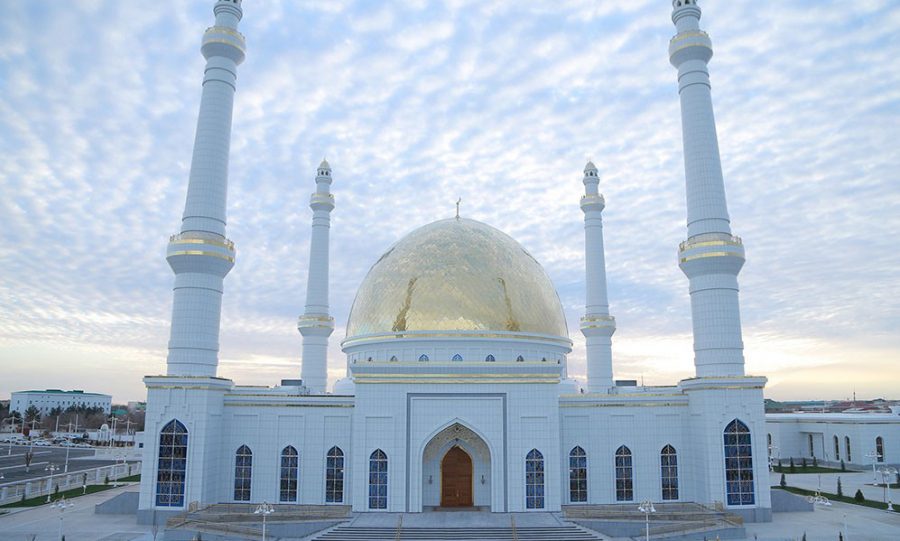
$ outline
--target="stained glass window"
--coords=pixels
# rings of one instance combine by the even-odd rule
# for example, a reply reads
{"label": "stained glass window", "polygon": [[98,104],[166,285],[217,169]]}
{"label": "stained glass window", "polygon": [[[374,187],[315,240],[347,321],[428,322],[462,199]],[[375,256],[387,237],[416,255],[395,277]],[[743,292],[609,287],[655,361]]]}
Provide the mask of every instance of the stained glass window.
{"label": "stained glass window", "polygon": [[840,450],[839,438],[835,435],[833,438],[834,447],[835,455],[835,460],[839,460],[841,459]]}
{"label": "stained glass window", "polygon": [[281,454],[280,485],[280,492],[279,497],[281,502],[296,502],[298,489],[299,461],[299,456],[297,450],[291,446],[284,448]]}
{"label": "stained glass window", "polygon": [[751,435],[747,426],[738,420],[734,420],[726,428],[724,432],[725,467],[727,501],[728,505],[754,505],[753,469],[752,458]]}
{"label": "stained glass window", "polygon": [[184,505],[188,433],[184,425],[177,420],[173,420],[166,424],[160,433],[156,505],[166,507],[180,507]]}
{"label": "stained glass window", "polygon": [[845,445],[846,449],[847,459],[848,462],[852,462],[851,445],[851,441],[849,437],[850,436],[845,436]]}
{"label": "stained glass window", "polygon": [[327,454],[326,475],[326,503],[339,503],[343,501],[344,463],[344,455],[341,449],[337,447],[332,447]]}
{"label": "stained glass window", "polygon": [[884,451],[884,447],[883,438],[879,436],[876,439],[876,454],[877,454],[876,458],[877,462],[881,463],[885,461]]}
{"label": "stained glass window", "polygon": [[585,452],[581,447],[577,446],[571,450],[569,457],[569,468],[570,502],[574,503],[583,502],[587,502],[587,461]]}
{"label": "stained glass window", "polygon": [[370,455],[369,470],[369,509],[387,509],[388,467],[388,460],[386,455],[382,450],[377,449]]}
{"label": "stained glass window", "polygon": [[633,501],[633,475],[632,454],[629,448],[625,446],[621,446],[615,453],[616,496],[616,501]]}
{"label": "stained glass window", "polygon": [[422,362],[428,362],[429,360],[428,356],[424,354],[423,354],[419,357],[419,361]]}
{"label": "stained glass window", "polygon": [[677,455],[676,450],[670,445],[666,445],[662,450],[660,455],[661,471],[662,500],[678,500],[679,494]]}
{"label": "stained glass window", "polygon": [[489,354],[485,359],[486,362],[495,362],[495,358],[493,355]]}
{"label": "stained glass window", "polygon": [[453,362],[462,362],[463,360],[463,358],[458,354],[457,354],[453,356],[452,361]]}
{"label": "stained glass window", "polygon": [[537,449],[533,449],[526,454],[526,509],[540,509],[544,508],[544,462],[542,454]]}
{"label": "stained glass window", "polygon": [[237,451],[235,455],[235,465],[234,498],[235,501],[250,501],[252,468],[252,452],[246,445],[242,445]]}
{"label": "stained glass window", "polygon": [[516,362],[524,362],[524,359],[521,355],[517,357]]}

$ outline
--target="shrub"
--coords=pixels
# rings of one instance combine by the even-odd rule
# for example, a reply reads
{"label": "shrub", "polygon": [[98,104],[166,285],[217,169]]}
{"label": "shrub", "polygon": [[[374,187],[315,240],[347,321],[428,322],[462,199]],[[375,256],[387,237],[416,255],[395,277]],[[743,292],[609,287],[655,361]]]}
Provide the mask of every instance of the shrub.
{"label": "shrub", "polygon": [[865,498],[863,494],[859,488],[854,496],[854,500],[858,502],[864,502]]}
{"label": "shrub", "polygon": [[807,469],[808,468],[808,464],[806,459],[804,456],[802,459],[801,466],[803,469]]}
{"label": "shrub", "polygon": [[840,477],[838,477],[837,482],[837,489],[836,493],[838,497],[843,497],[844,495],[842,489],[842,482]]}
{"label": "shrub", "polygon": [[785,475],[783,472],[781,475],[780,482],[780,486],[783,488],[787,486]]}
{"label": "shrub", "polygon": [[110,481],[109,476],[108,474],[107,474],[104,479],[104,484],[107,485],[108,485]]}
{"label": "shrub", "polygon": [[813,456],[813,460],[812,464],[814,468],[817,468],[818,466],[817,457]]}
{"label": "shrub", "polygon": [[796,469],[793,457],[790,458],[789,471],[791,473],[796,473]]}
{"label": "shrub", "polygon": [[805,531],[802,537],[802,541],[807,541],[806,533]]}
{"label": "shrub", "polygon": [[842,459],[840,463],[840,467],[841,471],[846,471],[846,468],[844,460]]}

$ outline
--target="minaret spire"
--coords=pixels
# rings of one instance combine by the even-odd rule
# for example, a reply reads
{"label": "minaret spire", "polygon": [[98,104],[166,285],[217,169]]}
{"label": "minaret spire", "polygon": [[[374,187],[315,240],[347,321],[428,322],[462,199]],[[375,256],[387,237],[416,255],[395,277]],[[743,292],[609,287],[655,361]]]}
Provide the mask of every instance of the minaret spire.
{"label": "minaret spire", "polygon": [[218,359],[220,318],[224,278],[234,265],[234,244],[225,237],[225,215],[233,99],[236,85],[237,67],[245,58],[245,40],[237,30],[242,13],[240,0],[219,0],[214,4],[215,25],[205,31],[200,51],[207,59],[181,233],[171,237],[167,249],[167,260],[176,275],[170,340],[167,362],[169,376],[216,376]]}
{"label": "minaret spire", "polygon": [[670,62],[677,68],[682,117],[687,204],[688,239],[679,248],[679,266],[690,280],[696,377],[744,376],[744,361],[739,308],[737,276],[746,260],[741,239],[732,235],[725,197],[724,184],[711,97],[711,89],[707,65],[713,54],[711,40],[699,27],[701,12],[696,0],[673,0],[672,20],[678,32],[671,40],[669,48]]}
{"label": "minaret spire", "polygon": [[316,182],[316,192],[312,194],[310,202],[313,215],[306,303],[304,315],[299,318],[298,329],[303,337],[301,375],[304,384],[310,392],[320,394],[325,392],[327,381],[327,359],[328,339],[334,329],[333,318],[329,316],[328,296],[329,284],[329,248],[330,214],[334,207],[334,199],[330,191],[332,180],[332,169],[324,158],[317,171]]}
{"label": "minaret spire", "polygon": [[581,199],[581,208],[585,216],[585,250],[586,276],[585,315],[581,321],[581,331],[586,338],[586,348],[588,387],[589,392],[607,392],[613,385],[611,346],[611,337],[616,329],[614,317],[610,316],[608,303],[602,221],[602,212],[605,207],[605,199],[599,192],[599,179],[598,168],[589,160],[584,169],[585,194]]}

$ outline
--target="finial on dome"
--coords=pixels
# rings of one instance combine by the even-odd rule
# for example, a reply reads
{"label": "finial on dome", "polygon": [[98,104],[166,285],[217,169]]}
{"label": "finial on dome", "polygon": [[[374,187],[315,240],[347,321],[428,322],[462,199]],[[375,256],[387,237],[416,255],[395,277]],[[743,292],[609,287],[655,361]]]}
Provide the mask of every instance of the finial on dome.
{"label": "finial on dome", "polygon": [[586,172],[590,170],[597,171],[597,168],[590,158],[589,160],[585,166],[584,171]]}
{"label": "finial on dome", "polygon": [[320,168],[330,168],[330,165],[326,158],[323,157],[323,159],[319,167]]}
{"label": "finial on dome", "polygon": [[460,219],[459,210],[461,199],[461,197],[459,197],[457,202],[456,203],[456,220],[458,221]]}

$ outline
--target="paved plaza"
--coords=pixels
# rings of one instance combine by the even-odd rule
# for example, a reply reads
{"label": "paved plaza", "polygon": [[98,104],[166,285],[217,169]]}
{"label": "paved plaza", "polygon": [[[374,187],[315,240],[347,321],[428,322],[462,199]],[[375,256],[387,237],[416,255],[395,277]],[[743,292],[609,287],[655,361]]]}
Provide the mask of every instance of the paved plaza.
{"label": "paved plaza", "polygon": [[[805,532],[808,541],[837,541],[839,532],[846,531],[845,541],[900,541],[900,515],[849,504],[835,503],[830,506],[818,506],[814,512],[794,513],[775,513],[773,523],[746,524],[747,541],[800,541]],[[149,525],[137,525],[135,515],[94,515],[94,505],[127,491],[136,492],[140,489],[136,483],[127,486],[73,499],[74,507],[64,513],[63,528],[67,541],[154,541]],[[37,508],[13,509],[11,513],[0,516],[0,541],[27,541],[29,533],[36,535],[35,541],[57,541],[60,523],[60,511],[49,506],[42,506]],[[861,488],[868,499],[881,501],[882,487],[870,486],[873,477],[870,471],[858,473],[826,474],[821,475],[822,489],[833,493],[837,477],[841,476],[845,493],[855,493],[857,488]],[[820,476],[812,474],[787,474],[787,480],[790,485],[815,490]],[[414,514],[416,524],[425,525],[430,515],[440,522],[447,519],[448,514]],[[771,481],[777,485],[781,474],[772,474]],[[396,523],[396,515],[391,515],[391,524]],[[162,539],[162,531],[156,539]]]}

